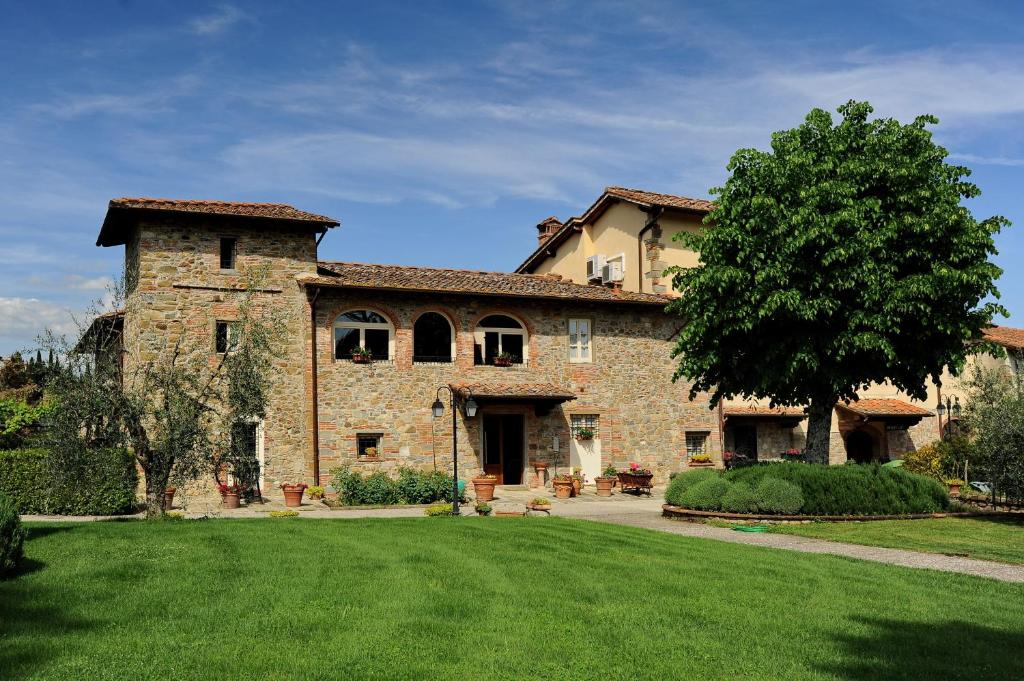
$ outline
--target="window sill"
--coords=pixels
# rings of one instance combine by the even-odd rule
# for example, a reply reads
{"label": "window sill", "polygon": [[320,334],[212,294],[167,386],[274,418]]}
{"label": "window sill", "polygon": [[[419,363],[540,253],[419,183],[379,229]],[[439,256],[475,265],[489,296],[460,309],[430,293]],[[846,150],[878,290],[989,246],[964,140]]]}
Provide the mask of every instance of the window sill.
{"label": "window sill", "polygon": [[368,362],[357,362],[347,358],[334,358],[336,363],[364,366],[381,365],[387,365],[389,366],[394,365],[394,360],[389,359],[385,360],[372,360]]}
{"label": "window sill", "polygon": [[413,360],[413,366],[450,366],[455,363],[451,361],[429,361]]}

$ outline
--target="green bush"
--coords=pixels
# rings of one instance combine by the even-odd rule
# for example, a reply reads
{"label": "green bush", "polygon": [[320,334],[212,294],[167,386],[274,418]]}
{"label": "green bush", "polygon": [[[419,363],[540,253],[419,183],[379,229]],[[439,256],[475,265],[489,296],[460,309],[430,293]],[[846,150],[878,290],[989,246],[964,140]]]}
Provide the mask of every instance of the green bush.
{"label": "green bush", "polygon": [[728,512],[735,513],[755,513],[759,510],[758,499],[753,488],[746,483],[740,482],[732,484],[721,500],[721,509]]}
{"label": "green bush", "polygon": [[810,515],[894,515],[935,512],[948,509],[949,501],[947,491],[943,485],[934,479],[914,474],[901,467],[884,467],[877,465],[854,465],[830,466],[796,463],[766,463],[731,470],[725,474],[725,478],[734,482],[744,482],[756,487],[764,478],[777,478],[793,483],[798,487],[804,499],[802,513]]}
{"label": "green bush", "polygon": [[440,504],[435,504],[426,508],[424,512],[426,516],[431,517],[448,516],[452,516],[453,512],[453,505],[450,503],[442,503]]}
{"label": "green bush", "polygon": [[402,503],[413,504],[422,504],[440,501],[451,501],[453,482],[452,477],[440,471],[425,472],[404,468],[399,471],[399,478],[395,480],[383,472],[377,472],[365,477],[347,468],[339,468],[332,471],[332,485],[339,495],[339,500],[346,505],[389,505]]}
{"label": "green bush", "polygon": [[720,510],[722,499],[729,490],[731,483],[720,476],[709,477],[694,484],[682,494],[680,505],[686,508],[701,510]]}
{"label": "green bush", "polygon": [[0,494],[0,574],[14,569],[23,557],[23,545],[25,537],[25,532],[21,524],[17,510],[12,502]]}
{"label": "green bush", "polygon": [[[778,514],[789,515],[796,514],[804,504],[804,499],[799,486],[780,478],[765,477],[758,484],[754,492],[757,508],[762,512],[768,514]],[[746,483],[735,483],[739,485]]]}
{"label": "green bush", "polygon": [[720,477],[720,472],[714,469],[708,468],[698,469],[676,474],[671,480],[665,495],[666,502],[671,505],[684,506],[682,500],[685,493],[692,487],[698,483],[703,481]]}
{"label": "green bush", "polygon": [[35,449],[0,451],[0,494],[7,495],[20,513],[40,513],[78,515],[109,515],[133,512],[135,508],[138,479],[134,458],[128,451],[115,449],[98,449],[90,451],[81,467],[65,481],[55,478],[47,450]]}

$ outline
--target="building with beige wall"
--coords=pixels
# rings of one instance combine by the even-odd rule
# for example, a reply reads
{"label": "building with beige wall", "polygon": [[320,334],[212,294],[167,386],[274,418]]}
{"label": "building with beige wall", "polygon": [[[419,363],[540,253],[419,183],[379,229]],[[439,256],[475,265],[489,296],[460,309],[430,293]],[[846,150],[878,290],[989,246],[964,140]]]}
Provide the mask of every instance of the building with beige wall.
{"label": "building with beige wall", "polygon": [[[554,273],[585,285],[620,287],[624,290],[676,295],[664,270],[670,267],[694,267],[700,256],[674,239],[679,232],[703,229],[703,221],[714,205],[709,201],[621,187],[609,187],[580,215],[563,221],[551,216],[538,225],[538,246],[515,271],[522,273]],[[831,429],[830,462],[887,460],[940,437],[948,421],[935,413],[940,398],[964,399],[959,379],[946,372],[938,383],[928,384],[926,401],[916,401],[889,385],[874,385],[862,392],[860,401],[836,406]],[[757,459],[774,458],[787,449],[804,447],[806,419],[801,408],[770,408],[765,402],[734,400],[725,402],[720,409],[721,438],[726,449]],[[964,376],[975,366],[1003,366],[1014,372],[1024,367],[1024,331],[996,326],[987,333],[987,338],[1007,349],[1007,356],[999,359],[982,353],[971,357]],[[601,268],[611,262],[612,269]]]}

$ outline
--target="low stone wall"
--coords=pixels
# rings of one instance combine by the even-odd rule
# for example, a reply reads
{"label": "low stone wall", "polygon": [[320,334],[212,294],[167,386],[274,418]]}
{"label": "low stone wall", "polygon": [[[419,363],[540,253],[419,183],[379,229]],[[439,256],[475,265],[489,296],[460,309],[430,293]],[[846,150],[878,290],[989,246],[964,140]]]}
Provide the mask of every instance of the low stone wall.
{"label": "low stone wall", "polygon": [[745,521],[772,522],[784,523],[789,522],[853,522],[891,520],[929,519],[951,517],[973,517],[1001,515],[999,512],[987,511],[955,512],[893,515],[831,516],[797,515],[770,515],[734,513],[688,509],[666,504],[663,507],[663,516],[668,518],[688,520],[698,520],[715,519]]}

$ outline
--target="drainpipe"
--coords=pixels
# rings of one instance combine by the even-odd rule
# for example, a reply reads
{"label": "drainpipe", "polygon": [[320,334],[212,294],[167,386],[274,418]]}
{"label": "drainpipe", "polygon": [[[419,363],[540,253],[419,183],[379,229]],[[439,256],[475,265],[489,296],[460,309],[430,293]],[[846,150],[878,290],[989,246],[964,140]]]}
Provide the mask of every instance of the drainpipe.
{"label": "drainpipe", "polygon": [[319,420],[318,397],[318,361],[316,303],[320,292],[320,288],[314,288],[310,301],[311,341],[311,407],[313,424],[312,433],[312,472],[315,485],[320,486],[319,445]]}
{"label": "drainpipe", "polygon": [[[724,411],[722,402],[720,399],[717,406],[718,414],[718,422],[720,441],[720,450],[723,455],[725,451],[724,428]],[[724,462],[724,455],[723,457],[723,464]]]}
{"label": "drainpipe", "polygon": [[643,260],[643,246],[645,233],[651,230],[657,223],[658,218],[662,215],[663,209],[659,208],[648,211],[648,218],[645,225],[640,231],[638,235],[638,291],[643,293],[643,281],[644,275]]}
{"label": "drainpipe", "polygon": [[[942,419],[941,415],[937,414],[937,421],[939,440],[943,439]],[[938,404],[942,404],[942,399],[941,384],[937,381],[935,381],[936,386],[937,390],[937,396]]]}

